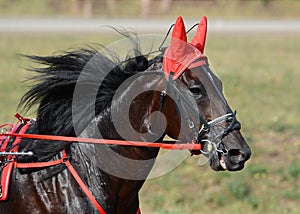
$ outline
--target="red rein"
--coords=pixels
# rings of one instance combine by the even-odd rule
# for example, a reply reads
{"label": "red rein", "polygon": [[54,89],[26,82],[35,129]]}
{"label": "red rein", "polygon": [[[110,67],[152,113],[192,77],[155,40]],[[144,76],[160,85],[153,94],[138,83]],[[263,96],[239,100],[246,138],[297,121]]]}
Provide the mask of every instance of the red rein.
{"label": "red rein", "polygon": [[[8,142],[10,138],[1,138],[1,137],[16,137],[16,141],[13,142],[14,148],[9,152],[17,152],[19,143],[20,143],[22,138],[57,141],[74,142],[81,143],[100,144],[113,145],[128,146],[149,147],[153,147],[172,150],[201,150],[202,148],[201,144],[179,144],[174,141],[169,141],[169,143],[140,142],[136,141],[116,140],[101,139],[89,138],[84,138],[61,136],[46,135],[32,134],[24,134],[29,125],[31,125],[30,119],[24,118],[18,114],[14,116],[16,116],[24,126],[18,132],[20,133],[15,133],[18,128],[20,124],[13,125],[11,124],[4,124],[0,126],[0,128],[10,127],[11,131],[6,131],[0,134],[0,139],[5,140],[0,144],[1,148],[1,152],[6,150],[5,146]],[[3,168],[2,180],[0,176],[1,186],[4,187],[3,196],[1,190],[1,200],[5,200],[7,198],[8,188],[11,173],[13,168],[32,168],[47,167],[59,164],[65,164],[79,185],[95,207],[101,214],[106,214],[105,210],[101,206],[94,197],[71,164],[64,149],[62,152],[62,158],[57,160],[47,162],[27,163],[18,163],[16,158],[13,154],[6,157],[13,160],[7,165]],[[135,213],[140,214],[140,209]]]}
{"label": "red rein", "polygon": [[45,140],[60,141],[71,142],[84,143],[97,144],[116,145],[125,146],[146,147],[153,147],[172,150],[201,150],[202,148],[201,144],[186,144],[188,143],[180,144],[176,144],[176,141],[169,141],[169,143],[165,143],[143,142],[136,141],[118,140],[103,139],[87,138],[74,137],[60,136],[47,135],[31,134],[9,133],[2,133],[0,136],[12,136],[16,137],[34,139]]}

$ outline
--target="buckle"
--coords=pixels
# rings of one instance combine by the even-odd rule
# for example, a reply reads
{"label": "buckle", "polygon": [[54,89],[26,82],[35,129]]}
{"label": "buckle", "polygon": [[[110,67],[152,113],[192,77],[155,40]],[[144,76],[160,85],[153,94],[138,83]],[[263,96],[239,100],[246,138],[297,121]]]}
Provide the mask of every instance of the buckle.
{"label": "buckle", "polygon": [[21,123],[26,124],[32,120],[30,118],[26,118],[22,116],[18,113],[16,113],[15,116]]}

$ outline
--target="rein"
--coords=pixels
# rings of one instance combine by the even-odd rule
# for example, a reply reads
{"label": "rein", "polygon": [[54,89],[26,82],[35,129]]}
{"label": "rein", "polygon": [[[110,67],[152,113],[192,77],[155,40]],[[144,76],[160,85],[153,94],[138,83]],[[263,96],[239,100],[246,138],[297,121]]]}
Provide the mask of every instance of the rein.
{"label": "rein", "polygon": [[[106,214],[106,212],[102,206],[98,202],[78,174],[75,169],[72,165],[67,154],[66,150],[61,150],[61,158],[52,161],[44,162],[22,163],[17,162],[17,156],[23,155],[22,156],[26,155],[30,156],[34,155],[32,151],[24,152],[18,152],[18,149],[21,142],[22,138],[38,139],[43,140],[54,140],[74,142],[90,141],[86,143],[114,144],[119,143],[112,140],[108,143],[104,141],[99,141],[99,139],[82,138],[70,137],[56,136],[46,135],[40,135],[24,134],[28,127],[32,124],[34,120],[24,118],[18,114],[14,115],[18,118],[21,123],[13,125],[14,124],[6,124],[0,125],[0,127],[2,130],[0,134],[0,170],[0,201],[6,200],[8,196],[8,189],[10,181],[10,178],[13,168],[42,168],[49,167],[61,164],[65,164],[65,165],[88,198],[100,214]],[[141,212],[139,207],[135,214],[140,214]],[[128,145],[136,146],[131,141]],[[4,128],[9,126],[10,130],[9,131]],[[169,148],[168,146],[161,145],[162,147]],[[125,143],[118,145],[126,145]],[[177,147],[178,150],[181,147]],[[145,142],[143,142],[145,147]]]}
{"label": "rein", "polygon": [[[18,152],[18,148],[22,138],[57,141],[77,143],[102,144],[111,145],[147,147],[152,147],[173,150],[182,150],[186,149],[191,150],[201,150],[202,148],[201,144],[178,143],[178,141],[166,141],[154,143],[152,142],[144,142],[120,140],[97,139],[93,138],[86,138],[62,136],[31,134],[25,134],[26,129],[34,122],[34,120],[23,117],[17,113],[15,117],[22,123],[18,124],[6,124],[0,125],[0,139],[4,138],[0,143],[0,163],[2,164],[0,170],[0,198],[2,202],[8,198],[8,187],[10,182],[10,178],[13,168],[41,168],[64,164],[70,172],[83,191],[100,214],[107,214],[103,208],[97,201],[80,177],[72,165],[65,150],[62,151],[61,159],[45,162],[23,163],[17,163],[17,156],[24,156],[26,155],[31,156],[35,154],[31,151],[23,152]],[[139,208],[135,214],[141,214],[140,209]],[[7,126],[9,130],[6,129]]]}
{"label": "rein", "polygon": [[[97,139],[93,138],[86,138],[62,136],[31,134],[25,134],[26,129],[35,121],[33,119],[25,118],[17,113],[14,116],[22,123],[18,124],[6,124],[0,125],[0,139],[3,139],[0,143],[0,163],[4,165],[0,169],[0,179],[1,183],[0,188],[0,198],[2,202],[8,198],[8,188],[10,181],[10,177],[13,168],[41,168],[64,164],[70,172],[83,191],[100,214],[107,214],[103,208],[97,201],[80,177],[72,165],[65,150],[62,151],[61,159],[45,162],[23,163],[17,163],[17,156],[24,156],[26,155],[31,156],[35,154],[31,151],[23,152],[18,152],[18,148],[22,138],[57,141],[77,143],[102,144],[111,145],[147,147],[152,147],[173,150],[201,150],[203,145],[199,144],[178,143],[178,141],[166,141],[154,143],[155,142],[144,142],[120,140]],[[140,209],[139,208],[135,214],[141,214]],[[6,129],[7,126],[9,130]]]}
{"label": "rein", "polygon": [[[56,141],[60,141],[78,143],[100,144],[113,145],[127,146],[142,147],[149,147],[166,149],[171,150],[197,150],[201,149],[202,146],[199,144],[177,143],[175,143],[179,141],[165,141],[156,143],[150,142],[131,141],[121,140],[98,139],[94,138],[84,138],[76,137],[58,136],[50,135],[30,134],[10,133],[4,132],[6,133],[0,133],[0,136],[7,136],[24,138],[31,139],[45,140]],[[0,155],[4,155],[7,153],[0,153]],[[13,154],[18,155],[18,152]],[[21,156],[24,153],[20,153]],[[164,142],[168,142],[169,143],[164,143]]]}

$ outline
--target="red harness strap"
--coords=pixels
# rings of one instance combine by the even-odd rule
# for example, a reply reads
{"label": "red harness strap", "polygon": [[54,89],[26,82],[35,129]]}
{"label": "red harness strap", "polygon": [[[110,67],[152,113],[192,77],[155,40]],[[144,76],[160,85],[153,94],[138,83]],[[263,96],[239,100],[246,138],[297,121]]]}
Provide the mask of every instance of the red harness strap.
{"label": "red harness strap", "polygon": [[82,189],[83,191],[87,196],[99,212],[101,214],[106,214],[106,212],[104,210],[94,197],[82,180],[74,168],[71,164],[68,158],[65,150],[63,150],[63,153],[64,163],[67,167],[73,176],[74,178]]}
{"label": "red harness strap", "polygon": [[[45,162],[25,163],[18,163],[17,160],[16,155],[8,155],[0,156],[0,177],[1,181],[0,186],[0,201],[6,200],[8,195],[8,189],[10,181],[10,177],[13,168],[41,168],[53,166],[61,164],[65,164],[68,169],[83,191],[100,214],[106,214],[106,211],[102,207],[97,201],[85,184],[80,177],[72,165],[69,159],[65,150],[62,150],[62,158],[52,161]],[[14,115],[20,120],[21,124],[11,125],[13,124],[5,124],[0,126],[0,128],[7,126],[9,126],[11,130],[5,135],[0,135],[0,152],[18,152],[19,145],[26,130],[32,124],[28,118],[24,118],[18,114]],[[141,214],[140,207],[135,214]]]}
{"label": "red harness strap", "polygon": [[101,214],[106,214],[105,210],[100,205],[92,194],[82,180],[72,165],[69,160],[67,154],[65,150],[63,150],[62,153],[62,158],[57,160],[47,162],[27,163],[19,163],[15,162],[14,167],[17,168],[35,168],[48,167],[60,164],[65,164],[71,173],[74,178],[82,189],[91,202],[99,212]]}
{"label": "red harness strap", "polygon": [[[4,156],[0,156],[0,201],[6,200],[8,196],[8,192],[10,180],[10,177],[12,172],[13,166],[16,161],[16,156],[14,155],[6,155]],[[21,137],[16,137],[8,136],[0,140],[0,152],[11,152],[13,153],[18,151],[19,145],[22,139]],[[20,124],[13,125],[9,124],[5,124],[5,126],[10,126],[11,128],[12,129],[8,132],[11,133],[18,133],[23,134],[31,123],[24,123]],[[0,128],[4,127],[4,125],[0,127]]]}
{"label": "red harness strap", "polygon": [[[73,176],[74,178],[92,203],[99,212],[101,214],[106,214],[105,210],[102,207],[97,201],[84,183],[70,162],[68,158],[67,154],[65,150],[63,150],[62,153],[62,158],[57,160],[48,162],[28,163],[19,163],[15,162],[15,168],[32,168],[52,166],[57,165],[63,163],[65,164]],[[136,213],[137,214],[141,214],[140,208],[139,207]]]}
{"label": "red harness strap", "polygon": [[[34,139],[42,140],[61,141],[77,143],[103,144],[108,145],[132,146],[139,147],[149,147],[166,149],[173,150],[200,150],[202,149],[202,145],[200,144],[186,143],[178,143],[175,141],[165,141],[161,143],[159,142],[145,142],[121,140],[102,139],[90,138],[73,137],[61,136],[50,135],[32,134],[26,134],[6,133],[2,133],[0,135],[7,136],[16,136],[21,138]],[[164,143],[164,142],[168,142],[169,143]]]}
{"label": "red harness strap", "polygon": [[[84,192],[91,202],[93,204],[100,214],[106,214],[106,212],[102,207],[97,201],[90,191],[84,183],[72,165],[68,158],[67,154],[65,150],[63,150],[62,153],[62,158],[54,161],[45,162],[31,163],[19,163],[15,162],[14,167],[17,168],[33,168],[48,167],[60,164],[62,163],[66,165],[72,175]],[[137,214],[141,214],[140,208],[139,207],[136,213]]]}

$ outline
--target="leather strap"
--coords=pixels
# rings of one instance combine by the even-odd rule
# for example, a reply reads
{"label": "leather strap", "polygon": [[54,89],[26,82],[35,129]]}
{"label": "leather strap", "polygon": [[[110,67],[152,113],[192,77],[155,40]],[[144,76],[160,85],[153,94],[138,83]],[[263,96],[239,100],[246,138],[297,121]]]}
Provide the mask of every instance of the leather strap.
{"label": "leather strap", "polygon": [[65,150],[63,150],[63,162],[67,167],[71,173],[74,178],[82,189],[83,191],[87,196],[91,202],[99,212],[101,214],[106,214],[105,210],[102,207],[97,201],[90,191],[84,183],[74,168],[69,160]]}

